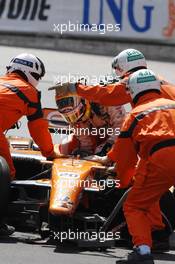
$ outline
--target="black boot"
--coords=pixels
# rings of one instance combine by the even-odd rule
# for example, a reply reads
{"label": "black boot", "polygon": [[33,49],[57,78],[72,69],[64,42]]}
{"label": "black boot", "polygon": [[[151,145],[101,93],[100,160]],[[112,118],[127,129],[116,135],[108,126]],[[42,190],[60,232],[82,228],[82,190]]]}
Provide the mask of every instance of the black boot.
{"label": "black boot", "polygon": [[116,264],[126,264],[124,263],[129,264],[154,264],[153,256],[150,254],[141,255],[139,252],[138,248],[136,248],[128,255],[127,259],[120,260],[116,261]]}
{"label": "black boot", "polygon": [[169,239],[167,238],[168,239],[163,239],[158,241],[158,240],[153,241],[152,252],[155,253],[161,253],[168,252],[170,249]]}
{"label": "black boot", "polygon": [[153,253],[161,253],[169,251],[170,249],[169,239],[170,233],[169,233],[165,230],[160,230],[158,231],[154,231],[152,234],[153,241],[152,250]]}
{"label": "black boot", "polygon": [[12,226],[10,226],[6,224],[0,224],[0,238],[3,237],[7,237],[11,235],[15,232],[15,228]]}

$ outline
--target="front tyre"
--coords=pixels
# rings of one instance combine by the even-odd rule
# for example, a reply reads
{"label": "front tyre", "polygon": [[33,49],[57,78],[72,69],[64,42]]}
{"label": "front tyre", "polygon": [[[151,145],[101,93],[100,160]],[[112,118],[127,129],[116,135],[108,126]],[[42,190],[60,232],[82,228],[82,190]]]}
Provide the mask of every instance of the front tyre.
{"label": "front tyre", "polygon": [[7,211],[8,203],[9,199],[10,187],[10,172],[9,167],[5,159],[1,156],[0,157],[0,221],[2,221],[2,219],[6,213]]}

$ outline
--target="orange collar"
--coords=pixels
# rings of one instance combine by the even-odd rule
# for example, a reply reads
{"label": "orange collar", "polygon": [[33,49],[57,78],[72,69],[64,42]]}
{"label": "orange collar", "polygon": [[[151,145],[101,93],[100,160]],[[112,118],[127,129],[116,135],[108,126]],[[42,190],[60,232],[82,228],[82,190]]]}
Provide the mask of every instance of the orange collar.
{"label": "orange collar", "polygon": [[149,93],[148,93],[140,97],[137,102],[134,106],[135,107],[142,104],[147,102],[154,101],[154,100],[162,97],[162,96],[155,92],[151,92]]}

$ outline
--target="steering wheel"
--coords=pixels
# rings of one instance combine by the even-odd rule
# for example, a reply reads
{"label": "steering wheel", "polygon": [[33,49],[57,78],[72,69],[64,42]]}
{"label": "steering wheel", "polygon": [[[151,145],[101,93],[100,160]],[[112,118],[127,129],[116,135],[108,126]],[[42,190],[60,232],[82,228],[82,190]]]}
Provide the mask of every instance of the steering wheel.
{"label": "steering wheel", "polygon": [[93,154],[89,152],[86,150],[82,150],[84,149],[80,150],[82,149],[77,149],[73,151],[72,154],[74,156],[80,156],[80,158],[82,158],[86,157],[90,155],[91,155]]}

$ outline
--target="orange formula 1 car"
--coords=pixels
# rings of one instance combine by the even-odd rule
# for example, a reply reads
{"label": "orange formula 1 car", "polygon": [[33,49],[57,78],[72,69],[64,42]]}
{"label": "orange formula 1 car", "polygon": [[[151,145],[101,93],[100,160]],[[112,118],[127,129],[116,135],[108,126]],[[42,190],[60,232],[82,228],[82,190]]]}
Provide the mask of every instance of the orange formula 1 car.
{"label": "orange formula 1 car", "polygon": [[[10,137],[11,152],[16,170],[16,180],[12,181],[10,191],[11,196],[8,208],[8,213],[7,217],[8,223],[14,225],[17,230],[39,232],[42,237],[51,236],[56,243],[64,242],[64,240],[72,240],[77,242],[79,246],[86,247],[84,246],[92,247],[105,248],[114,245],[114,240],[121,240],[130,241],[130,237],[128,233],[126,224],[122,209],[122,205],[126,197],[129,190],[123,190],[119,188],[119,183],[112,172],[95,162],[87,161],[84,157],[85,153],[80,150],[75,156],[64,157],[51,161],[47,161],[41,154],[34,143],[29,139]],[[175,203],[173,194],[169,192],[162,197],[161,202],[162,215],[166,226],[166,232],[170,234],[175,229]],[[55,110],[46,109],[45,112],[46,117],[49,121],[50,130],[58,134],[60,129],[67,126]],[[3,181],[8,173],[8,167],[4,159],[0,157],[1,184],[0,188],[3,189]],[[0,200],[3,201],[3,196]]]}

